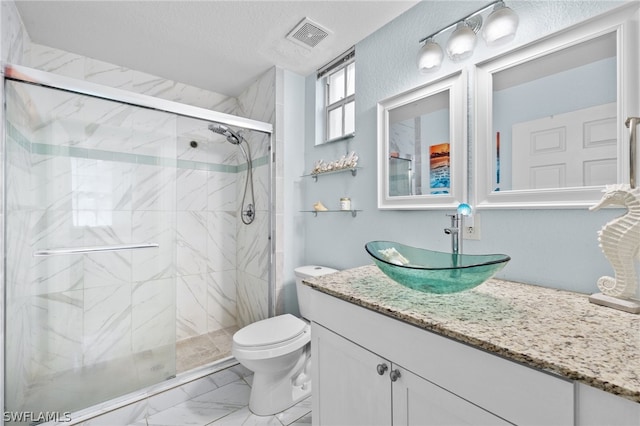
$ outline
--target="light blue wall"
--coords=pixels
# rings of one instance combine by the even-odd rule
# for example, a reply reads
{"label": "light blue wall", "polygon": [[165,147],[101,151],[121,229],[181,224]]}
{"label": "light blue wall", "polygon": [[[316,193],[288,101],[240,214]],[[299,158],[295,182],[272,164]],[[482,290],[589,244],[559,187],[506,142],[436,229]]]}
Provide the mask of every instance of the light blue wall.
{"label": "light blue wall", "polygon": [[[515,40],[504,48],[489,50],[480,40],[473,57],[459,65],[446,60],[440,72],[430,75],[421,75],[416,69],[416,56],[421,38],[474,11],[487,2],[467,1],[448,2],[424,1],[356,45],[356,135],[351,141],[314,146],[316,78],[312,74],[306,78],[305,107],[305,170],[310,170],[316,160],[333,161],[352,149],[359,153],[361,169],[355,178],[348,173],[321,176],[316,184],[309,178],[299,178],[303,208],[310,208],[314,202],[321,201],[330,208],[338,208],[339,197],[350,196],[354,208],[364,210],[354,218],[344,213],[328,213],[314,217],[312,213],[302,214],[302,229],[305,263],[315,263],[343,269],[371,263],[363,247],[370,240],[397,240],[407,244],[445,251],[450,249],[450,239],[442,232],[448,221],[445,211],[385,211],[377,209],[376,130],[376,105],[378,101],[449,74],[460,68],[470,70],[473,64],[609,10],[623,3],[608,1],[507,1],[520,17],[520,26]],[[481,216],[481,241],[465,241],[465,251],[469,253],[508,253],[513,259],[498,277],[512,280],[589,293],[597,291],[596,280],[602,275],[613,273],[598,247],[597,232],[607,221],[620,214],[620,209],[595,212],[573,209],[569,210],[516,210],[482,211]]]}
{"label": "light blue wall", "polygon": [[282,194],[276,194],[275,202],[283,204],[277,211],[287,212],[282,215],[276,214],[276,233],[280,232],[284,235],[276,235],[276,250],[283,248],[282,264],[283,288],[284,294],[282,307],[278,312],[286,312],[298,314],[298,306],[296,297],[294,268],[304,264],[304,216],[299,212],[303,208],[300,181],[300,176],[304,174],[304,162],[300,160],[304,155],[304,135],[305,125],[304,108],[299,107],[305,103],[305,78],[287,70],[278,70],[279,77],[276,81],[276,90],[279,96],[282,92],[284,103],[277,100],[276,129],[276,134],[283,139],[282,147],[283,152],[275,154],[283,156],[282,166],[283,172],[275,174],[283,181],[276,184],[276,188],[282,188]]}

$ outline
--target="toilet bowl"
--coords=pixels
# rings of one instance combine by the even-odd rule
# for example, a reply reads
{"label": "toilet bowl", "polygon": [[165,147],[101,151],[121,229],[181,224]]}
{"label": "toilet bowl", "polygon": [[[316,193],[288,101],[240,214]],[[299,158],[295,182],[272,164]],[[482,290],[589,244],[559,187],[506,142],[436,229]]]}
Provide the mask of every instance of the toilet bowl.
{"label": "toilet bowl", "polygon": [[[241,364],[254,373],[250,397],[249,408],[255,415],[272,415],[283,411],[311,394],[310,324],[290,314],[284,314],[252,323],[234,334],[233,339],[232,354]],[[312,265],[295,268],[296,286],[300,311],[303,317],[308,314],[308,296],[311,289],[301,283],[304,278],[324,275],[338,271],[334,269]]]}

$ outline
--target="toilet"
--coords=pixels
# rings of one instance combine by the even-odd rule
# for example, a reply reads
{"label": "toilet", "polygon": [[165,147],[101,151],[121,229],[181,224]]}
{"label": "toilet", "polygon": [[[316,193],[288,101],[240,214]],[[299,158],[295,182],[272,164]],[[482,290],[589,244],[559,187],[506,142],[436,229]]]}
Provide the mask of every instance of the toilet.
{"label": "toilet", "polygon": [[[283,411],[311,394],[310,325],[305,321],[290,314],[284,314],[252,323],[235,333],[233,337],[232,353],[238,362],[254,373],[249,405],[250,411],[257,415],[272,415]],[[301,316],[305,318],[308,314],[309,300],[311,288],[302,284],[302,279],[330,274],[338,271],[331,268],[312,265],[295,268],[297,297]]]}

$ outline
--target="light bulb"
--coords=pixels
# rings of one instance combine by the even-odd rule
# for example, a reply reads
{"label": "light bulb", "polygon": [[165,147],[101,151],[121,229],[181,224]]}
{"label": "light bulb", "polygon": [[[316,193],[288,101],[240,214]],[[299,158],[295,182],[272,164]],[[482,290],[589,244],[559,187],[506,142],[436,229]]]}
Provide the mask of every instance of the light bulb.
{"label": "light bulb", "polygon": [[488,46],[495,46],[507,43],[512,40],[515,36],[519,21],[518,15],[511,9],[507,7],[501,2],[496,5],[492,13],[487,18],[482,30],[482,34]]}
{"label": "light bulb", "polygon": [[417,61],[418,68],[421,73],[433,72],[440,68],[444,54],[440,44],[435,43],[432,39],[428,39],[419,51]]}
{"label": "light bulb", "polygon": [[447,53],[451,60],[456,61],[461,61],[471,56],[476,43],[476,34],[470,27],[463,22],[460,22],[450,37],[447,44]]}

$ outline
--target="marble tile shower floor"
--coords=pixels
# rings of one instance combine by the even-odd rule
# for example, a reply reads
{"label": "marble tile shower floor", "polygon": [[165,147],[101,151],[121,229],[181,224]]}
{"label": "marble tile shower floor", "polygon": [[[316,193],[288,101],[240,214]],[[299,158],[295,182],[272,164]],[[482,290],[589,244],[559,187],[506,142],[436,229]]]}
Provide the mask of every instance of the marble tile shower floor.
{"label": "marble tile shower floor", "polygon": [[240,379],[216,389],[164,410],[138,421],[130,426],[235,426],[242,425],[265,426],[299,426],[311,424],[311,396],[305,399],[294,406],[282,412],[272,416],[257,416],[251,413],[248,407],[252,375],[244,379]]}
{"label": "marble tile shower floor", "polygon": [[219,330],[210,333],[181,340],[176,343],[176,372],[180,373],[217,361],[217,360],[231,356],[232,339],[233,335],[239,328],[234,326]]}

